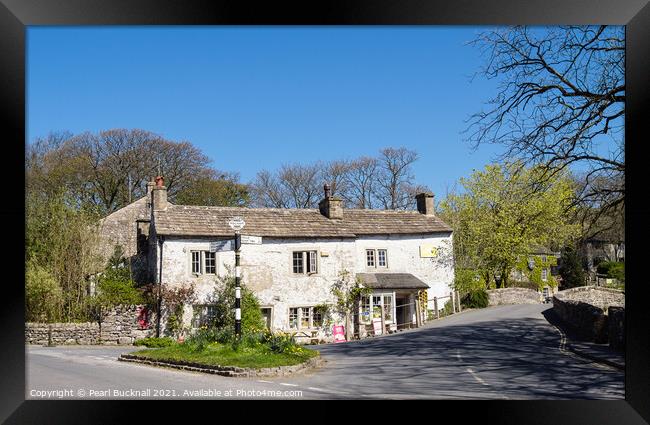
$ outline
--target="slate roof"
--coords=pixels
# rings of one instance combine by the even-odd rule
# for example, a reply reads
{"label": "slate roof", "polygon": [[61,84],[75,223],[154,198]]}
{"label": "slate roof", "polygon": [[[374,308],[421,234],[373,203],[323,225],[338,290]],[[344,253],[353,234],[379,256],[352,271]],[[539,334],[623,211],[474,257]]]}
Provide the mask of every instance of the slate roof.
{"label": "slate roof", "polygon": [[361,279],[365,286],[375,289],[426,289],[430,287],[428,285],[410,273],[358,273],[355,275]]}
{"label": "slate roof", "polygon": [[164,211],[154,212],[156,232],[161,235],[190,236],[229,236],[234,233],[227,223],[233,216],[241,216],[246,224],[242,234],[270,237],[296,237],[353,238],[360,235],[402,234],[427,234],[441,232],[451,232],[451,228],[437,217],[423,215],[416,211],[400,211],[344,209],[342,220],[329,219],[321,214],[318,209],[292,209],[221,207],[171,205]]}

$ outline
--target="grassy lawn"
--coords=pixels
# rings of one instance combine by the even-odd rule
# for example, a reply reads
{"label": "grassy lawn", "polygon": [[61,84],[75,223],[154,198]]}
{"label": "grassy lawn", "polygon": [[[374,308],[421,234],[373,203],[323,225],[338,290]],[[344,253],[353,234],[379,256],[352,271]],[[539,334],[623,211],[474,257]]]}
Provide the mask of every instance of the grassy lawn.
{"label": "grassy lawn", "polygon": [[233,366],[247,368],[263,368],[296,365],[320,354],[316,351],[307,348],[297,347],[292,353],[278,353],[271,351],[266,346],[252,347],[241,347],[236,351],[228,344],[212,343],[199,350],[187,344],[176,344],[169,347],[140,350],[129,354],[153,360],[179,360],[188,361],[210,365]]}

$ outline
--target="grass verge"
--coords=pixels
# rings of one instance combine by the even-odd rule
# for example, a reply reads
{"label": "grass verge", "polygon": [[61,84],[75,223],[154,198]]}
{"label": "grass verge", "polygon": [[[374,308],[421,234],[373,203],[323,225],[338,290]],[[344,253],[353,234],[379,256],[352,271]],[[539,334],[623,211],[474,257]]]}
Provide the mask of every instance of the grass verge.
{"label": "grass verge", "polygon": [[146,359],[154,360],[183,361],[189,361],[208,365],[231,366],[256,369],[295,365],[306,361],[311,358],[318,356],[320,352],[298,346],[289,353],[275,353],[263,345],[252,347],[241,347],[236,350],[229,344],[211,343],[199,349],[189,344],[177,344],[167,347],[141,350],[129,354]]}

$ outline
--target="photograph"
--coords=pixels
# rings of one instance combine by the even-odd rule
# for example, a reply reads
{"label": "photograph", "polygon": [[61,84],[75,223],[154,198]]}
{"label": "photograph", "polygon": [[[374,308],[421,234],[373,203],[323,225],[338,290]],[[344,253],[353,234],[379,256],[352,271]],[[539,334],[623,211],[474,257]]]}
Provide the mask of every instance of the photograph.
{"label": "photograph", "polygon": [[239,26],[27,26],[25,30],[25,400],[282,399],[625,400],[625,188],[626,30],[622,25]]}

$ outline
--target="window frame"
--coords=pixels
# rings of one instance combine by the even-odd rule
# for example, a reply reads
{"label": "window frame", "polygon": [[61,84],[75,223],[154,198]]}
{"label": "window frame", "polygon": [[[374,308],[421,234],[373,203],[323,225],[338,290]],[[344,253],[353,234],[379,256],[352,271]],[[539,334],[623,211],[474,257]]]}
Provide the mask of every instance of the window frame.
{"label": "window frame", "polygon": [[[368,269],[388,269],[388,248],[365,248],[365,267]],[[384,265],[380,265],[379,253],[383,251],[384,259]],[[372,256],[372,265],[369,264],[370,256]]]}
{"label": "window frame", "polygon": [[[302,305],[300,306],[292,306],[288,308],[288,321],[289,329],[297,331],[306,330],[316,330],[322,328],[324,325],[324,317],[321,312],[320,325],[315,325],[314,314],[315,316],[315,305]],[[296,327],[291,327],[292,319],[292,310],[296,310]],[[308,326],[303,326],[303,320],[307,317]],[[307,312],[307,316],[305,316],[305,312]]]}
{"label": "window frame", "polygon": [[[203,274],[208,275],[216,275],[217,273],[217,259],[216,252],[212,252],[208,250],[204,250],[203,252],[202,250],[203,264]],[[214,263],[210,267],[214,269],[214,272],[208,272],[208,254],[212,254]]]}
{"label": "window frame", "polygon": [[[317,249],[304,249],[302,250],[292,250],[290,270],[293,277],[311,276],[319,275],[320,271],[319,257],[320,251]],[[295,263],[297,258],[296,254],[300,254],[301,271],[297,272],[296,270]],[[312,265],[315,271],[312,271]]]}
{"label": "window frame", "polygon": [[[366,257],[365,255],[366,261],[366,267],[369,268],[376,268],[376,263],[377,265],[376,258],[376,250],[372,249],[366,249],[365,251],[366,253]],[[372,264],[369,263],[373,262],[372,263]]]}
{"label": "window frame", "polygon": [[[193,275],[198,275],[196,276],[203,274],[202,271],[202,265],[201,256],[202,258],[201,250],[190,250],[190,273]],[[198,259],[196,264],[198,265],[198,271],[195,271],[194,268],[195,263],[194,256],[196,254],[198,254]]]}
{"label": "window frame", "polygon": [[[210,308],[216,309],[216,304],[205,304],[192,304],[192,320],[191,322],[192,328],[197,329],[202,326],[209,324],[210,318],[214,318],[216,315],[216,311],[213,311],[213,314],[210,314]],[[197,314],[197,309],[201,309],[199,314]]]}
{"label": "window frame", "polygon": [[[197,277],[204,275],[208,275],[213,276],[218,274],[218,269],[217,253],[209,250],[203,249],[189,249],[189,254],[188,259],[189,265],[189,271],[190,275]],[[214,256],[214,263],[211,267],[215,272],[208,272],[207,255],[208,252]],[[194,267],[195,263],[194,258],[195,253],[198,253],[199,259],[199,272],[195,271]]]}
{"label": "window frame", "polygon": [[[378,308],[379,318],[381,317],[381,311],[384,310],[384,324],[390,324],[397,323],[396,318],[396,296],[395,292],[380,292],[378,291],[362,297],[361,301],[359,305],[360,323],[366,325],[371,325],[374,318],[375,308]],[[385,297],[390,297],[390,319],[387,319]],[[379,299],[379,304],[375,304],[375,298]],[[362,313],[365,311],[370,311],[367,316]],[[363,310],[366,305],[369,310]]]}

